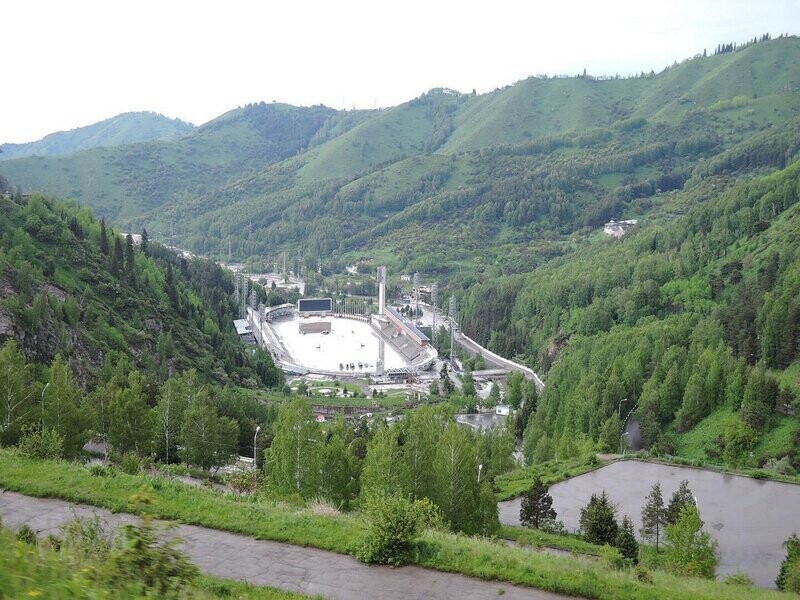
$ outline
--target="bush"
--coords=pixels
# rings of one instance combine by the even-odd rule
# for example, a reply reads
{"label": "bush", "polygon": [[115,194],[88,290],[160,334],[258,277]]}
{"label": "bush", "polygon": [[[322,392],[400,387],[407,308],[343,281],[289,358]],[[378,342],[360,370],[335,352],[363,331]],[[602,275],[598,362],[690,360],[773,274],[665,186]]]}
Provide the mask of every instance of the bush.
{"label": "bush", "polygon": [[130,584],[140,584],[150,595],[161,598],[174,597],[198,574],[198,568],[190,563],[187,556],[176,547],[183,541],[177,538],[164,541],[162,533],[154,526],[151,518],[145,516],[141,526],[125,525],[121,531],[125,542],[112,551],[109,557],[103,578],[111,585],[117,588],[123,588]]}
{"label": "bush", "polygon": [[139,458],[133,453],[128,452],[122,455],[120,463],[120,467],[124,473],[131,475],[138,475],[141,471],[141,463]]}
{"label": "bush", "polygon": [[410,561],[414,548],[414,539],[422,529],[433,525],[440,526],[442,521],[434,505],[427,499],[414,502],[401,495],[375,494],[368,502],[366,508],[368,530],[357,552],[357,557],[364,562],[399,566]]}
{"label": "bush", "polygon": [[64,437],[54,430],[46,429],[43,430],[26,428],[18,443],[18,447],[21,452],[31,457],[52,460],[63,458],[64,448]]}
{"label": "bush", "polygon": [[634,570],[635,577],[640,583],[651,584],[653,583],[652,575],[649,570],[641,566],[637,566]]}
{"label": "bush", "polygon": [[79,558],[105,560],[116,543],[114,533],[108,530],[98,515],[88,518],[75,517],[62,526],[62,539],[59,545]]}
{"label": "bush", "polygon": [[621,552],[616,548],[606,545],[600,549],[600,558],[606,563],[608,567],[614,570],[622,570],[625,565],[625,560]]}
{"label": "bush", "polygon": [[31,545],[36,545],[37,541],[37,537],[35,532],[27,524],[23,524],[19,529],[16,534],[16,539],[21,542]]}
{"label": "bush", "polygon": [[728,575],[724,578],[724,583],[730,585],[749,586],[753,586],[753,582],[751,578],[744,572],[739,571]]}

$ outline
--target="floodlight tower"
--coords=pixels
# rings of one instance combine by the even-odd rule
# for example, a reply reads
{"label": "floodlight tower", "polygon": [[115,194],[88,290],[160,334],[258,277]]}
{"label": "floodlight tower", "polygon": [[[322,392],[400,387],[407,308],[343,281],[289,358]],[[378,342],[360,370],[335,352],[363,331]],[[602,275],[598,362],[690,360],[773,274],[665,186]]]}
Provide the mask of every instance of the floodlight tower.
{"label": "floodlight tower", "polygon": [[378,296],[378,314],[381,315],[385,313],[386,297],[386,266],[379,266],[377,270]]}
{"label": "floodlight tower", "polygon": [[454,333],[456,324],[455,315],[456,317],[456,301],[455,297],[451,294],[449,301],[449,309],[450,331],[451,336],[450,345],[450,362],[452,368],[453,362]]}
{"label": "floodlight tower", "polygon": [[436,315],[438,300],[438,283],[434,282],[431,287],[431,300],[433,307],[432,335],[432,340],[434,348],[436,348],[437,342]]}
{"label": "floodlight tower", "polygon": [[418,319],[420,314],[419,301],[420,303],[420,276],[418,272],[415,272],[413,276],[414,296],[415,309],[414,312],[414,324],[416,325]]}

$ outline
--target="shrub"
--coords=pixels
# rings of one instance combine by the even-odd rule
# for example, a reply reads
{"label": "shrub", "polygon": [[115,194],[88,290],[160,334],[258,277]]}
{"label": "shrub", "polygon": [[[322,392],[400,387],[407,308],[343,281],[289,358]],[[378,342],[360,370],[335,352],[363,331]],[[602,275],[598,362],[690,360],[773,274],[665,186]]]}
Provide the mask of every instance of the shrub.
{"label": "shrub", "polygon": [[37,537],[35,532],[27,524],[23,524],[19,529],[16,534],[16,539],[21,542],[31,545],[36,545],[37,541]]}
{"label": "shrub", "polygon": [[128,452],[122,455],[120,463],[120,466],[123,472],[130,475],[136,475],[140,473],[141,469],[141,463],[139,458],[133,453]]}
{"label": "shrub", "polygon": [[653,583],[652,575],[649,570],[641,566],[637,566],[634,570],[635,577],[640,583],[651,584]]}
{"label": "shrub", "polygon": [[88,518],[75,517],[63,525],[61,529],[62,533],[61,547],[81,558],[104,560],[116,543],[114,533],[108,530],[98,515]]}
{"label": "shrub", "polygon": [[114,587],[123,588],[132,583],[142,585],[147,592],[155,597],[173,597],[197,575],[199,569],[190,563],[187,556],[176,547],[183,541],[175,538],[164,541],[162,533],[154,525],[151,517],[144,517],[142,526],[124,525],[121,531],[125,542],[111,552],[103,577]]}
{"label": "shrub", "polygon": [[616,548],[606,545],[600,549],[600,558],[606,563],[608,567],[614,570],[622,570],[625,565],[625,560],[621,552]]}
{"label": "shrub", "polygon": [[748,586],[753,586],[753,582],[751,578],[744,572],[739,571],[725,576],[724,581],[725,584],[733,585]]}
{"label": "shrub", "polygon": [[381,493],[373,496],[368,500],[366,508],[368,529],[357,552],[357,557],[364,562],[393,565],[401,565],[410,561],[414,547],[414,539],[424,527],[436,523],[441,523],[441,517],[437,515],[434,505],[429,501],[424,500],[413,502],[405,497],[397,494],[390,495]]}
{"label": "shrub", "polygon": [[64,437],[54,430],[48,429],[43,430],[26,428],[18,443],[18,448],[22,453],[35,458],[54,460],[63,457],[64,447]]}

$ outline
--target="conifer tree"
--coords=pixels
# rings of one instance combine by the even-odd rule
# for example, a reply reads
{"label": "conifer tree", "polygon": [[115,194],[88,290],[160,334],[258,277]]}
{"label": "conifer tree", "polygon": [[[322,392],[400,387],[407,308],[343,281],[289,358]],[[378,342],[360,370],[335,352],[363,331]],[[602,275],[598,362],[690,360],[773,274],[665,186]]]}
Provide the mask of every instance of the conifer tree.
{"label": "conifer tree", "polygon": [[787,551],[787,555],[781,564],[779,573],[775,583],[778,589],[787,591],[800,592],[800,539],[795,532],[782,544]]}
{"label": "conifer tree", "polygon": [[672,524],[676,523],[682,508],[687,505],[695,505],[694,497],[688,485],[688,480],[682,480],[677,490],[673,493],[665,514],[665,520],[667,524]]}
{"label": "conifer tree", "polygon": [[119,276],[120,273],[123,267],[123,251],[121,242],[118,236],[114,236],[114,247],[112,259],[112,264],[111,266],[113,275]]}
{"label": "conifer tree", "polygon": [[140,248],[142,252],[145,256],[149,256],[149,249],[148,245],[149,241],[147,230],[143,228],[141,236],[141,241]]}
{"label": "conifer tree", "polygon": [[628,515],[625,515],[615,541],[615,547],[619,550],[623,557],[630,560],[635,564],[638,563],[638,543],[635,538],[632,521]]}
{"label": "conifer tree", "polygon": [[105,220],[101,218],[100,229],[100,248],[101,252],[105,255],[109,255],[109,246],[107,234],[106,229]]}
{"label": "conifer tree", "polygon": [[591,543],[602,545],[606,544],[611,545],[615,543],[618,532],[618,526],[615,516],[615,508],[611,503],[607,494],[604,489],[601,495],[592,494],[588,505],[581,509],[580,526],[585,539]]}
{"label": "conifer tree", "polygon": [[642,510],[642,522],[643,526],[640,532],[645,539],[651,539],[655,541],[656,551],[659,552],[659,541],[663,536],[666,523],[666,511],[661,490],[660,482],[656,482],[651,489],[650,493],[646,498],[646,503]]}
{"label": "conifer tree", "polygon": [[553,499],[549,493],[549,488],[544,484],[539,476],[536,476],[534,480],[533,485],[524,495],[521,502],[520,516],[520,520],[523,526],[538,529],[544,520],[554,520],[557,515],[556,511],[552,508]]}
{"label": "conifer tree", "polygon": [[135,262],[133,244],[133,239],[131,234],[127,234],[126,238],[125,261],[125,266],[127,275],[130,282],[133,283],[135,274]]}

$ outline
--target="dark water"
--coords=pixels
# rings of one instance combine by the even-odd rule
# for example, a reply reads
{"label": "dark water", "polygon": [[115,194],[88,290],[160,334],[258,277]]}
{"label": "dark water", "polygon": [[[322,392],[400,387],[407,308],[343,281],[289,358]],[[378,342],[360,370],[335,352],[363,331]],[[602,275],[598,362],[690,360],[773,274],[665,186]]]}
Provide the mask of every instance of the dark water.
{"label": "dark water", "polygon": [[[578,529],[580,509],[586,505],[592,493],[600,493],[604,488],[618,508],[619,521],[625,513],[633,519],[636,532],[641,526],[641,509],[653,483],[660,481],[666,504],[682,479],[687,479],[696,499],[706,529],[719,543],[720,561],[717,576],[740,571],[747,573],[759,587],[772,587],[785,553],[782,544],[794,531],[800,535],[800,486],[718,473],[704,470],[634,461],[621,461],[552,486],[550,490],[559,519],[570,529]],[[520,499],[500,503],[500,521],[507,524],[519,524]]]}

